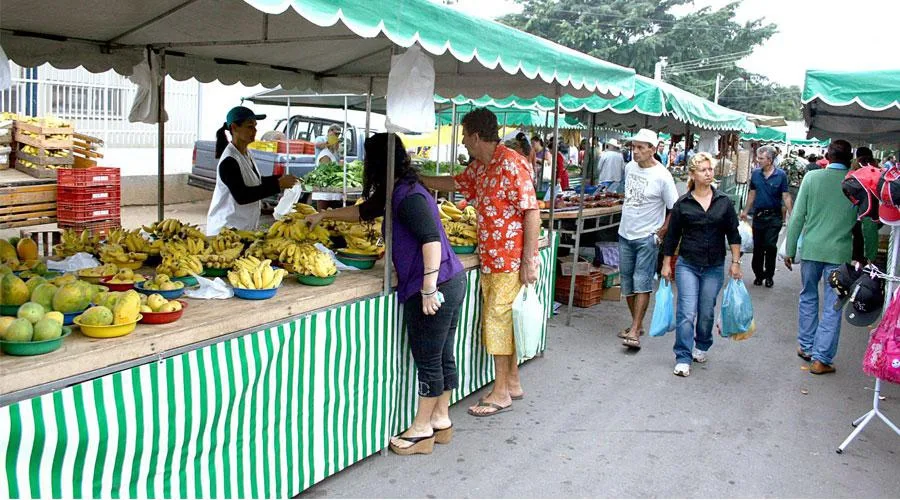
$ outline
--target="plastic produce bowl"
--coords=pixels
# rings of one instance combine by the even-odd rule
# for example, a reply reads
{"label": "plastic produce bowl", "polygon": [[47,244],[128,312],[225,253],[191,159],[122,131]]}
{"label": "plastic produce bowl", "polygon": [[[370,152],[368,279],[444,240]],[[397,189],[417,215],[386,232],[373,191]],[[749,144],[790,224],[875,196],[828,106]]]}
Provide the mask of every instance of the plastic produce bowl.
{"label": "plastic produce bowl", "polygon": [[124,263],[118,263],[116,264],[119,269],[128,268],[126,269],[136,270],[140,268],[144,265],[145,261],[131,261]]}
{"label": "plastic produce bowl", "polygon": [[189,306],[186,302],[179,300],[182,306],[182,310],[171,312],[147,312],[141,313],[143,318],[139,321],[143,324],[165,324],[174,322],[181,318],[185,309]]}
{"label": "plastic produce bowl", "polygon": [[182,296],[184,292],[184,287],[174,290],[153,290],[145,289],[138,284],[134,284],[134,289],[138,292],[147,295],[157,294],[161,295],[164,299],[171,300],[176,299]]}
{"label": "plastic produce bowl", "polygon": [[93,284],[100,284],[101,281],[110,279],[115,275],[98,276],[100,277],[94,276],[84,276],[76,273],[76,277],[80,280]]}
{"label": "plastic produce bowl", "polygon": [[475,252],[476,246],[474,245],[469,245],[465,246],[452,246],[454,253],[459,254],[471,254]]}
{"label": "plastic produce bowl", "polygon": [[56,350],[60,348],[65,338],[69,336],[72,332],[72,328],[68,326],[63,326],[61,336],[55,339],[40,341],[14,342],[0,340],[0,351],[10,355],[19,356],[29,356],[45,354]]}
{"label": "plastic produce bowl", "polygon": [[84,325],[80,323],[80,316],[75,318],[74,322],[80,329],[82,333],[86,336],[94,338],[113,338],[128,335],[134,331],[138,322],[142,320],[142,315],[139,314],[135,322],[117,325],[101,326],[96,326]]}
{"label": "plastic produce bowl", "polygon": [[344,264],[354,267],[358,269],[371,269],[374,265],[376,260],[374,257],[370,259],[362,259],[356,258],[341,254],[337,254],[337,259]]}
{"label": "plastic produce bowl", "polygon": [[172,277],[171,280],[174,281],[178,281],[183,283],[187,286],[196,286],[198,283],[197,279],[191,275],[181,277]]}
{"label": "plastic produce bowl", "polygon": [[275,296],[277,292],[277,288],[263,289],[249,289],[233,287],[235,295],[239,298],[249,300],[262,300],[271,298]]}
{"label": "plastic produce bowl", "polygon": [[103,280],[101,280],[100,284],[106,287],[111,291],[118,291],[118,292],[130,290],[135,287],[138,282],[124,283],[110,283],[107,278]]}
{"label": "plastic produce bowl", "polygon": [[17,313],[20,307],[19,305],[0,305],[0,316],[17,316]]}
{"label": "plastic produce bowl", "polygon": [[325,278],[309,275],[298,275],[297,278],[298,282],[305,285],[314,286],[323,286],[332,284],[336,278],[336,274]]}
{"label": "plastic produce bowl", "polygon": [[76,317],[81,315],[86,309],[85,310],[69,313],[65,313],[63,314],[64,318],[64,322],[63,324],[67,326],[70,325],[74,324],[74,320]]}
{"label": "plastic produce bowl", "polygon": [[225,277],[230,269],[220,268],[205,268],[202,276],[207,277]]}

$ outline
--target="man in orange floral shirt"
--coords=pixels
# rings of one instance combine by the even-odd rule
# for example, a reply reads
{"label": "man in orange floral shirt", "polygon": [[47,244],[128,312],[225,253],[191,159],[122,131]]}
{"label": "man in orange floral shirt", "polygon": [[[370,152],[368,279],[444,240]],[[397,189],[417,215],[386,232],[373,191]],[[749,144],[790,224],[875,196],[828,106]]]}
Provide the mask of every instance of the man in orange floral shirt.
{"label": "man in orange floral shirt", "polygon": [[463,143],[474,161],[458,176],[421,177],[424,184],[431,189],[448,192],[458,191],[475,206],[478,216],[478,246],[481,263],[481,286],[483,298],[482,331],[484,344],[488,353],[494,356],[495,368],[495,383],[490,393],[469,409],[470,414],[480,417],[493,415],[510,408],[513,400],[522,399],[524,394],[519,377],[512,319],[512,304],[523,283],[536,283],[538,272],[537,250],[540,228],[540,217],[528,159],[499,143],[498,119],[491,111],[479,107],[462,118]]}

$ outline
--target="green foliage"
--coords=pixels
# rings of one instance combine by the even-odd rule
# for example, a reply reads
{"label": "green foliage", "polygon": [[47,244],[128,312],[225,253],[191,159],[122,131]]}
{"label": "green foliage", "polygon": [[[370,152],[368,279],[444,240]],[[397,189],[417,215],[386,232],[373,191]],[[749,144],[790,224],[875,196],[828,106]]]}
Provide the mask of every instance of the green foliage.
{"label": "green foliage", "polygon": [[[501,22],[605,60],[633,68],[641,75],[652,77],[659,57],[667,57],[670,65],[743,52],[759,46],[776,32],[777,26],[757,18],[742,24],[735,21],[735,13],[741,1],[732,2],[717,10],[705,7],[678,17],[669,12],[672,8],[692,4],[691,0],[532,0],[517,0],[523,7],[522,13],[502,17]],[[720,104],[739,110],[759,114],[783,115],[789,119],[798,119],[800,90],[795,87],[784,87],[769,81],[764,76],[751,74],[733,65],[709,64],[710,70],[696,67],[684,72],[666,74],[666,81],[710,100],[714,98],[715,74],[724,74],[723,86],[737,77],[747,77],[750,83],[734,82],[720,97]]]}
{"label": "green foliage", "polygon": [[[322,164],[305,176],[304,182],[307,186],[314,187],[328,187],[337,188],[343,186],[344,173],[344,169],[342,165],[337,163]],[[347,164],[347,188],[361,188],[363,183],[363,161],[356,160]]]}

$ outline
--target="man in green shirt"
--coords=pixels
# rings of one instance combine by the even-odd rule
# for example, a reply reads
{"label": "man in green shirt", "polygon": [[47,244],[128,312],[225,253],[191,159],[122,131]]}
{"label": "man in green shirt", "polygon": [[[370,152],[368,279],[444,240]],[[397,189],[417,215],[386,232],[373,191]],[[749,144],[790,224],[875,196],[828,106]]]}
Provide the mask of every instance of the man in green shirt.
{"label": "man in green shirt", "polygon": [[797,253],[798,239],[803,235],[801,272],[802,286],[799,302],[798,356],[812,362],[810,372],[817,375],[835,372],[833,361],[837,351],[841,324],[841,310],[835,311],[834,306],[837,300],[834,290],[829,286],[824,286],[824,302],[820,320],[819,313],[819,282],[844,262],[849,262],[852,257],[852,230],[857,218],[856,210],[842,192],[841,183],[845,177],[852,159],[851,146],[846,140],[836,140],[829,145],[826,159],[830,162],[826,168],[807,173],[801,185],[787,231],[785,265],[790,271]]}

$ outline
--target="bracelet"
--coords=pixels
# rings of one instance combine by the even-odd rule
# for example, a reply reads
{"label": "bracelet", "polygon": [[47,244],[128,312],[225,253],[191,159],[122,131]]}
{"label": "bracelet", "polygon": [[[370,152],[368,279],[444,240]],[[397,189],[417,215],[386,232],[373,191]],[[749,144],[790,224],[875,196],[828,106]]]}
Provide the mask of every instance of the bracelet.
{"label": "bracelet", "polygon": [[427,272],[425,272],[423,276],[426,276],[440,272],[439,271],[439,269],[437,269]]}
{"label": "bracelet", "polygon": [[423,297],[432,296],[436,294],[438,290],[437,287],[434,290],[429,293],[427,293],[423,290],[420,290],[420,292]]}
{"label": "bracelet", "polygon": [[739,265],[742,263],[739,261],[732,261],[733,266],[735,264]]}

